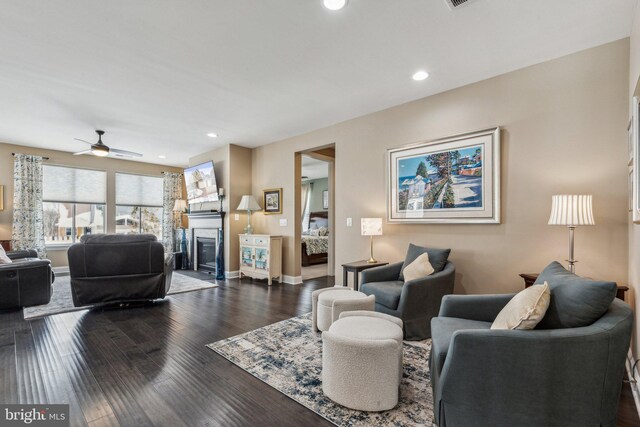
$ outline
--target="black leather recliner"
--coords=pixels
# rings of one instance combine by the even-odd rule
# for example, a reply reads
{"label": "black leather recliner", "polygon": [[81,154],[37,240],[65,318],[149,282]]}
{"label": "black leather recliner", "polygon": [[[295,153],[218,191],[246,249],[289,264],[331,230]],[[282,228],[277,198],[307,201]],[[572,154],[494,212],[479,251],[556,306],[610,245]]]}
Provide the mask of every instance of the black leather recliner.
{"label": "black leather recliner", "polygon": [[165,258],[163,246],[154,235],[145,234],[137,235],[105,234],[83,235],[81,241],[71,246],[68,251],[72,296],[75,306],[112,303],[143,301],[164,298],[170,287],[172,274],[173,258],[172,253]]}
{"label": "black leather recliner", "polygon": [[24,250],[22,251],[8,251],[7,256],[14,262],[10,264],[0,264],[0,309],[7,309],[27,307],[46,304],[50,302],[53,291],[52,287],[55,277],[49,260],[39,259],[35,250]]}

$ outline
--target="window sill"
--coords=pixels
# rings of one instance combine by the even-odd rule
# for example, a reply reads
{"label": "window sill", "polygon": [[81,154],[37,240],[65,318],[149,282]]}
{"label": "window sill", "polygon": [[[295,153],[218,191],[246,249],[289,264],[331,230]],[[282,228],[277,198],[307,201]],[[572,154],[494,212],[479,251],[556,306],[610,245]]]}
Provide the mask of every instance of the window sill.
{"label": "window sill", "polygon": [[63,244],[53,244],[47,245],[45,246],[47,251],[56,251],[67,250],[71,245],[72,247],[72,243],[67,243]]}

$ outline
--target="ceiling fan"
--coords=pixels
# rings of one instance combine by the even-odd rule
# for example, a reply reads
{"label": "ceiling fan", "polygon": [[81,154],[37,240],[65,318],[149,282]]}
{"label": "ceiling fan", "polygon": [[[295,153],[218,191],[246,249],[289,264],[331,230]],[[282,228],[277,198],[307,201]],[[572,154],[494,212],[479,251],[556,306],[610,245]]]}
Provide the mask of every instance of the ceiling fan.
{"label": "ceiling fan", "polygon": [[73,138],[78,141],[84,142],[91,145],[90,149],[74,153],[76,155],[92,154],[99,157],[105,157],[110,155],[110,154],[116,157],[142,157],[143,155],[139,153],[123,150],[112,148],[109,147],[102,142],[101,137],[106,133],[100,129],[95,131],[98,135],[98,141],[94,143],[89,142],[82,139]]}

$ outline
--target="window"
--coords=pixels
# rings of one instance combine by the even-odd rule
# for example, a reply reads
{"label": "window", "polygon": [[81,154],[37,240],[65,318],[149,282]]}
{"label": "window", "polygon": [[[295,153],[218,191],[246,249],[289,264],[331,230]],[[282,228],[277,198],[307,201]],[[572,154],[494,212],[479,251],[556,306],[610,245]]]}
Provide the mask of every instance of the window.
{"label": "window", "polygon": [[159,177],[117,173],[116,178],[116,233],[129,234],[147,233],[156,235],[158,239],[162,239],[163,195],[163,179]]}
{"label": "window", "polygon": [[100,171],[59,166],[43,165],[43,221],[46,245],[71,244],[79,240],[83,234],[105,233],[106,172]]}

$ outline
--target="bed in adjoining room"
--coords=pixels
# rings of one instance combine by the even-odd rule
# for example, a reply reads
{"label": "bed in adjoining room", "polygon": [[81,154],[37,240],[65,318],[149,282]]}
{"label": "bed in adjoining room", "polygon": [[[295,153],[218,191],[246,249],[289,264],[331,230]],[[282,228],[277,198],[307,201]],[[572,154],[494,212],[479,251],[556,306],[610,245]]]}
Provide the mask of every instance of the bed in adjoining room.
{"label": "bed in adjoining room", "polygon": [[329,230],[328,227],[328,212],[310,212],[309,229],[302,236],[301,243],[302,267],[313,265],[327,263],[328,259]]}

